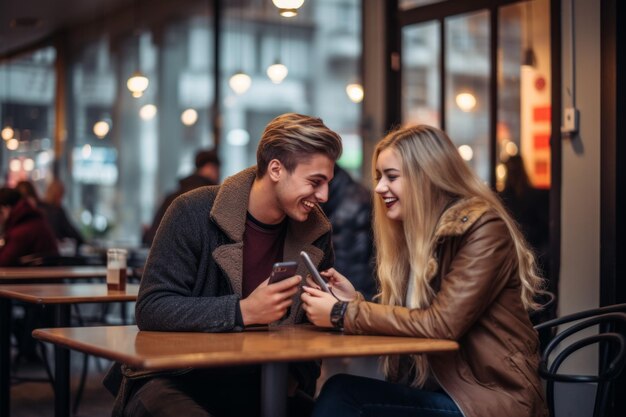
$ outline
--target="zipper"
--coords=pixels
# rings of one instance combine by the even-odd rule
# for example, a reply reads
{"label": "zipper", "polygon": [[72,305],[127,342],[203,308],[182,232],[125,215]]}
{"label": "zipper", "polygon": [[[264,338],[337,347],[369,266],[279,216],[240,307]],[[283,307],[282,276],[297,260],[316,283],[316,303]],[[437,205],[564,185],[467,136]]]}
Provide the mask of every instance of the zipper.
{"label": "zipper", "polygon": [[457,407],[461,413],[463,417],[466,417],[466,415],[461,407],[454,397],[450,394],[448,390],[442,385],[433,369],[432,368],[430,369],[431,373],[437,382],[438,384],[446,393],[452,400]]}

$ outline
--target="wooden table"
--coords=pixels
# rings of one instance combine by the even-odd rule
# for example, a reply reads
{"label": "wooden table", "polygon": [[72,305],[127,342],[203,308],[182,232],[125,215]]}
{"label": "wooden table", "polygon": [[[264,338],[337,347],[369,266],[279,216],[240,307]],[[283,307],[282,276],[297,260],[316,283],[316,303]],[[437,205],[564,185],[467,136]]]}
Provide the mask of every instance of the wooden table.
{"label": "wooden table", "polygon": [[235,333],[140,332],[136,326],[120,326],[44,329],[35,330],[32,334],[35,338],[74,350],[120,362],[138,369],[151,370],[163,370],[190,367],[196,368],[252,364],[262,364],[262,415],[277,417],[285,415],[286,406],[285,397],[287,390],[287,362],[339,357],[374,356],[392,354],[431,353],[457,350],[459,345],[455,341],[401,337],[348,335],[304,325],[262,328]]}
{"label": "wooden table", "polygon": [[7,281],[24,282],[30,282],[34,280],[53,280],[70,279],[93,278],[102,278],[106,277],[106,266],[55,266],[53,267],[6,267],[0,268],[0,283]]}
{"label": "wooden table", "polygon": [[[138,284],[128,284],[125,291],[107,291],[106,284],[88,284],[66,283],[64,284],[34,284],[0,285],[0,417],[8,417],[10,413],[10,360],[11,348],[10,344],[12,315],[11,300],[16,300],[39,305],[50,305],[54,307],[54,326],[59,327],[66,327],[70,325],[70,308],[72,304],[87,303],[128,302],[137,300]],[[55,345],[55,416],[69,416],[69,386],[70,382],[69,371],[69,351],[65,349]]]}

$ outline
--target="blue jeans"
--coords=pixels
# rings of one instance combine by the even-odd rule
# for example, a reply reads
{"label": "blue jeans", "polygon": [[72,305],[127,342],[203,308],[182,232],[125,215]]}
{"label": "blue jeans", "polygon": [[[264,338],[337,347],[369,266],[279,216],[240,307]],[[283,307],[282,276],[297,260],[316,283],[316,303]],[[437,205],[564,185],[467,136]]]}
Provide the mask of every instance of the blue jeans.
{"label": "blue jeans", "polygon": [[442,391],[436,392],[427,391],[379,380],[351,375],[340,374],[332,377],[324,385],[315,405],[312,417],[372,417],[376,416],[385,417],[462,417],[462,413],[450,397]]}

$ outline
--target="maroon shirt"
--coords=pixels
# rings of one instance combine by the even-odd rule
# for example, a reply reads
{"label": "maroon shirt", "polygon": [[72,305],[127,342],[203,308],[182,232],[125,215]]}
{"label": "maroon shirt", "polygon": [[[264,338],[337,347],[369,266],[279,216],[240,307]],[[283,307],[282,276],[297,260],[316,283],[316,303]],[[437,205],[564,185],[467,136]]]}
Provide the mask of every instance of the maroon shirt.
{"label": "maroon shirt", "polygon": [[273,225],[264,224],[255,219],[248,212],[247,216],[243,241],[243,265],[242,298],[246,298],[265,280],[269,277],[274,263],[279,262],[283,260],[283,249],[287,225],[287,218],[279,224]]}

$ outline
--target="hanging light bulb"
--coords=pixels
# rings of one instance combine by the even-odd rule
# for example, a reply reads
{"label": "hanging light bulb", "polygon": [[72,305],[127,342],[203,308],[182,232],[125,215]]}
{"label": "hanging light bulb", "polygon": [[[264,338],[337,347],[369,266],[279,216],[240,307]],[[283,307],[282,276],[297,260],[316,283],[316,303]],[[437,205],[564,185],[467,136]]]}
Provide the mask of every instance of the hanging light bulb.
{"label": "hanging light bulb", "polygon": [[275,84],[279,84],[285,79],[288,74],[288,68],[277,59],[273,64],[268,67],[266,72],[271,81]]}
{"label": "hanging light bulb", "polygon": [[16,138],[12,138],[7,141],[6,140],[6,145],[7,149],[12,150],[17,150],[19,146],[19,142]]}
{"label": "hanging light bulb", "polygon": [[272,0],[274,5],[279,9],[279,14],[284,17],[293,17],[298,14],[298,10],[303,4],[305,0]]}
{"label": "hanging light bulb", "polygon": [[151,104],[147,104],[143,106],[142,106],[139,112],[140,117],[144,120],[146,121],[151,120],[156,116],[157,112],[157,108],[155,105]]}
{"label": "hanging light bulb", "polygon": [[149,82],[148,78],[139,71],[135,71],[127,81],[127,86],[133,97],[137,98],[142,96],[145,90],[148,88]]}
{"label": "hanging light bulb", "polygon": [[250,88],[252,80],[249,75],[248,75],[242,71],[239,71],[233,74],[229,80],[229,85],[236,94],[240,95],[246,92]]}
{"label": "hanging light bulb", "polygon": [[192,108],[189,108],[182,112],[181,117],[181,122],[186,126],[190,126],[196,123],[196,122],[198,118],[198,114],[196,110]]}
{"label": "hanging light bulb", "polygon": [[351,101],[355,103],[359,103],[363,101],[364,95],[364,91],[362,85],[359,83],[351,83],[346,86],[346,92]]}
{"label": "hanging light bulb", "polygon": [[468,112],[472,110],[476,106],[477,102],[476,97],[472,94],[468,92],[463,92],[465,93],[460,93],[456,96],[455,100],[458,107],[464,112]]}
{"label": "hanging light bulb", "polygon": [[96,122],[93,127],[93,133],[100,139],[104,138],[109,132],[110,130],[110,126],[108,122],[104,120],[99,120],[101,121]]}
{"label": "hanging light bulb", "polygon": [[13,138],[15,133],[13,128],[9,125],[8,124],[2,129],[1,134],[1,136],[5,141]]}

